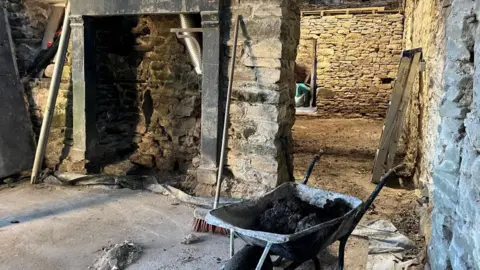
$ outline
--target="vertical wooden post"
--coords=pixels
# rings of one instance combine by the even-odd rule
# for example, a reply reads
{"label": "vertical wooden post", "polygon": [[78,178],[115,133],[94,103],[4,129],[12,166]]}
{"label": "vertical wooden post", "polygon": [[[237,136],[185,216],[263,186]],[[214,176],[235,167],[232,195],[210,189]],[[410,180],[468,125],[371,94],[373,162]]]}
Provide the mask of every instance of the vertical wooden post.
{"label": "vertical wooden post", "polygon": [[316,90],[317,86],[316,82],[317,78],[317,40],[315,39],[313,39],[313,53],[312,51],[313,58],[312,62],[311,79],[311,107],[316,107]]}

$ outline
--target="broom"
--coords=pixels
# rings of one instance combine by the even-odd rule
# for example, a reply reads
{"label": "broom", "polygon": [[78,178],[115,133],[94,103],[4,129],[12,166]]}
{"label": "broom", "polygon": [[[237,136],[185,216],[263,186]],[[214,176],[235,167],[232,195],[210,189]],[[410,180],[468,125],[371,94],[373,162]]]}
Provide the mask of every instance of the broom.
{"label": "broom", "polygon": [[[228,130],[228,126],[230,106],[230,102],[232,93],[234,74],[236,55],[237,44],[238,36],[238,30],[240,17],[238,15],[235,23],[234,34],[234,38],[232,56],[230,65],[229,76],[229,81],[226,102],[224,117],[224,122],[221,148],[219,164],[217,170],[217,177],[215,197],[213,208],[215,210],[218,206],[220,195],[222,177],[225,158],[225,153],[227,138]],[[229,231],[224,228],[215,226],[208,224],[205,220],[206,213],[210,210],[204,209],[196,209],[194,213],[193,230],[195,232],[204,232],[217,233],[223,235],[228,235]]]}

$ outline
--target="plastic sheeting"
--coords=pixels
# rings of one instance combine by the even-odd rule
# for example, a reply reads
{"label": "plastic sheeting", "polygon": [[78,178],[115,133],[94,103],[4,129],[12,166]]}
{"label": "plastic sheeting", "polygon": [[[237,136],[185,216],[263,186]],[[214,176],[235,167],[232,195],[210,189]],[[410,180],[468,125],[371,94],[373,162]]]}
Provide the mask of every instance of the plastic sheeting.
{"label": "plastic sheeting", "polygon": [[418,264],[418,260],[415,259],[404,262],[404,252],[415,247],[414,243],[404,235],[398,232],[397,228],[389,221],[385,220],[375,220],[365,223],[359,224],[352,234],[355,236],[368,239],[369,243],[368,259],[366,269],[369,270],[393,270],[408,269],[409,266]]}

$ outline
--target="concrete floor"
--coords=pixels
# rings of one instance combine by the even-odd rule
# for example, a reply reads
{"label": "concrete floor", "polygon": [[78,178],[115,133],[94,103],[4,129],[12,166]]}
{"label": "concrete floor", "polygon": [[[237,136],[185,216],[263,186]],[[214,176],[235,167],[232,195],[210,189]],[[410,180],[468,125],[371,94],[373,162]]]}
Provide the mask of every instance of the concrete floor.
{"label": "concrete floor", "polygon": [[[201,242],[189,245],[179,244],[184,236],[190,233],[193,209],[184,205],[179,205],[169,198],[148,192],[134,191],[126,189],[110,190],[95,188],[57,187],[42,185],[32,186],[27,183],[15,187],[0,190],[0,269],[50,269],[88,269],[99,255],[103,247],[122,242],[127,239],[141,245],[145,249],[140,259],[127,269],[219,269],[223,261],[228,258],[228,238],[209,234],[200,234]],[[364,269],[367,251],[366,241],[354,239],[348,243],[346,258],[347,269]],[[322,253],[322,261],[330,265],[336,260],[336,256],[327,251]],[[308,263],[300,269],[314,269]],[[19,224],[12,224],[11,220],[19,220]],[[237,247],[242,246],[241,240],[237,240]],[[327,264],[323,269],[331,269]]]}

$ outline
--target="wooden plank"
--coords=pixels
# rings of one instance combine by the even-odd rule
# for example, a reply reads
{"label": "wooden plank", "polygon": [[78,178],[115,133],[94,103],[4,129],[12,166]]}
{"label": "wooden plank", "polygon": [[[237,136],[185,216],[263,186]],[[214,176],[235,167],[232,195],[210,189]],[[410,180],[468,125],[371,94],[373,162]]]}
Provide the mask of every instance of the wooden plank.
{"label": "wooden plank", "polygon": [[422,54],[421,52],[416,52],[413,59],[408,76],[405,87],[404,94],[397,119],[397,127],[393,135],[393,143],[392,141],[388,154],[386,171],[393,167],[395,157],[399,140],[403,129],[404,120],[410,101],[411,94],[416,77],[419,72],[420,61]]}
{"label": "wooden plank", "polygon": [[386,167],[385,163],[388,155],[388,143],[391,139],[394,132],[395,125],[394,124],[397,117],[398,111],[402,101],[404,93],[405,85],[408,75],[411,62],[411,58],[407,57],[402,57],[399,66],[397,78],[394,85],[392,96],[386,118],[385,120],[383,129],[373,168],[372,175],[372,182],[377,183],[385,171]]}
{"label": "wooden plank", "polygon": [[387,131],[386,127],[388,127],[388,123],[392,123],[396,115],[402,99],[404,91],[404,86],[407,78],[408,72],[409,67],[411,62],[411,59],[407,57],[403,57],[400,62],[398,70],[397,78],[393,87],[392,96],[384,123],[384,131],[383,129],[379,147],[381,146],[388,137],[386,131]]}

